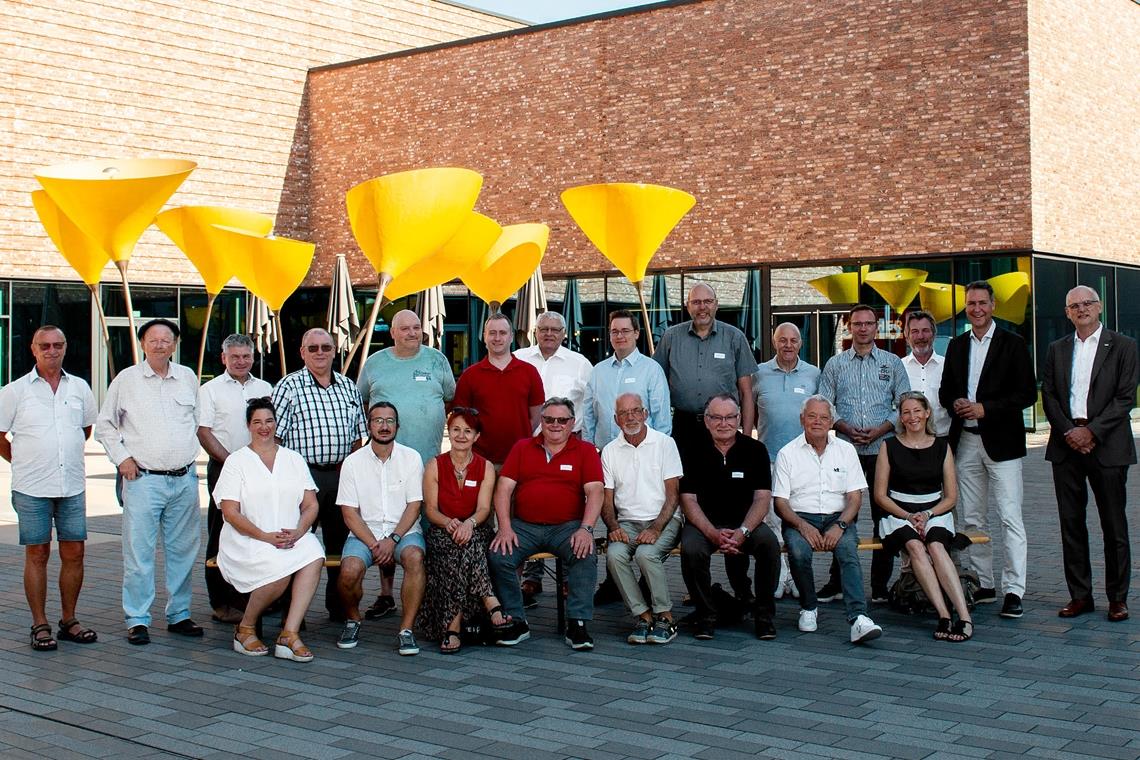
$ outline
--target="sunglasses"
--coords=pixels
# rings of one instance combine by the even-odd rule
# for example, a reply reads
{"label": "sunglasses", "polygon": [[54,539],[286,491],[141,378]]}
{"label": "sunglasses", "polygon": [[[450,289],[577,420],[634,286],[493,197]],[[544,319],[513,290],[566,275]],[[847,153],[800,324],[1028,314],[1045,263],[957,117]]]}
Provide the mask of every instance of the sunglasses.
{"label": "sunglasses", "polygon": [[543,415],[541,418],[544,423],[550,425],[566,425],[574,418],[568,416],[562,417],[558,417]]}
{"label": "sunglasses", "polygon": [[40,350],[45,351],[52,349],[58,350],[62,350],[66,347],[66,342],[43,342],[35,344]]}
{"label": "sunglasses", "polygon": [[328,352],[333,352],[335,347],[331,344],[313,344],[305,347],[309,353]]}
{"label": "sunglasses", "polygon": [[467,415],[478,416],[479,413],[477,409],[469,407],[460,407],[458,406],[451,409],[451,415],[460,414]]}

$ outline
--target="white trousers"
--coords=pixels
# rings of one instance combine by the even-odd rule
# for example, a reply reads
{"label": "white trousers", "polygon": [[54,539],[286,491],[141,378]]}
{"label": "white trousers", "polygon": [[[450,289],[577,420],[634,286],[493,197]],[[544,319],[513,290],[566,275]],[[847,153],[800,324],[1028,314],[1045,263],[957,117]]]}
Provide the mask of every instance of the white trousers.
{"label": "white trousers", "polygon": [[[1023,490],[1022,458],[995,463],[987,454],[978,435],[962,432],[956,452],[957,480],[959,494],[957,511],[962,531],[977,530],[992,535],[988,529],[988,516],[991,510],[996,510],[1001,519],[1004,562],[1000,586],[1002,593],[1024,596],[1026,581],[1027,540],[1022,515]],[[977,574],[982,587],[995,589],[992,544],[975,544],[959,553],[963,568]]]}

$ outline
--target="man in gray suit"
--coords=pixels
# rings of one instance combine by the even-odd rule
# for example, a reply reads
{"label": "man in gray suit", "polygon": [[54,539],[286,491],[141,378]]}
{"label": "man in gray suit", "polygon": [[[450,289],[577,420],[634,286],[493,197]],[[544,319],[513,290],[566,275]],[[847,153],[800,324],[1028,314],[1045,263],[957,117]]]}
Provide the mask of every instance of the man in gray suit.
{"label": "man in gray suit", "polygon": [[1094,610],[1086,515],[1089,485],[1093,491],[1104,536],[1106,588],[1109,601],[1108,620],[1116,623],[1128,619],[1127,599],[1131,561],[1126,516],[1126,481],[1128,466],[1138,461],[1128,414],[1134,405],[1138,378],[1137,342],[1103,326],[1100,321],[1102,306],[1095,290],[1080,285],[1066,295],[1066,312],[1077,331],[1049,345],[1042,381],[1042,403],[1051,426],[1045,458],[1051,462],[1060,517],[1065,575],[1071,599],[1057,614],[1068,619]]}

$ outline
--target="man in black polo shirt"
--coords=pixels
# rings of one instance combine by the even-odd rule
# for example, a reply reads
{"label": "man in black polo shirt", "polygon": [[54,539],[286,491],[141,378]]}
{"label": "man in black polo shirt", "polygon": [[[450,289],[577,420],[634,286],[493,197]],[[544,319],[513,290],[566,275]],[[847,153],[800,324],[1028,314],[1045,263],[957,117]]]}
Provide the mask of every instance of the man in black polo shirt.
{"label": "man in black polo shirt", "polygon": [[710,438],[685,448],[683,458],[685,476],[681,482],[681,503],[686,520],[680,539],[683,578],[696,608],[695,638],[705,640],[714,638],[716,620],[711,590],[710,555],[719,550],[724,554],[726,574],[738,599],[747,599],[751,596],[747,581],[749,556],[756,557],[754,615],[756,636],[764,641],[776,638],[774,590],[779,573],[780,546],[775,535],[763,522],[771,503],[771,477],[768,454],[764,444],[738,432],[741,408],[731,394],[718,394],[708,399],[702,416]]}

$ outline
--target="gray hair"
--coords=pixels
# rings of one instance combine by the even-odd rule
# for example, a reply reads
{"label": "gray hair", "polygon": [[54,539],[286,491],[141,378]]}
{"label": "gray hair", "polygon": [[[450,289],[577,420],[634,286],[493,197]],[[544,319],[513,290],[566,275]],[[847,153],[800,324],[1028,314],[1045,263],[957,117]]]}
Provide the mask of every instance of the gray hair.
{"label": "gray hair", "polygon": [[555,321],[560,329],[565,330],[566,328],[566,321],[561,313],[554,311],[545,311],[537,316],[536,325],[544,321]]}
{"label": "gray hair", "polygon": [[708,409],[714,401],[732,401],[739,411],[741,407],[740,403],[735,394],[729,393],[720,393],[714,395],[707,400],[702,409],[702,415],[707,413]]}
{"label": "gray hair", "polygon": [[231,348],[249,348],[252,352],[255,348],[254,342],[249,336],[235,333],[228,336],[222,341],[222,351],[224,352]]}
{"label": "gray hair", "polygon": [[801,415],[805,412],[808,405],[813,402],[821,402],[826,404],[832,420],[835,420],[837,412],[833,403],[829,398],[820,394],[813,394],[805,399],[801,407]]}
{"label": "gray hair", "polygon": [[772,335],[773,340],[777,339],[777,334],[783,329],[788,329],[793,330],[797,338],[802,341],[802,335],[798,326],[792,322],[788,321],[779,323],[773,330]]}
{"label": "gray hair", "polygon": [[541,406],[541,412],[545,412],[549,407],[558,405],[566,407],[569,410],[571,418],[575,416],[575,410],[573,402],[569,398],[553,396],[547,399]]}
{"label": "gray hair", "polygon": [[644,398],[639,392],[626,392],[619,394],[615,400],[615,412],[620,401],[624,398],[636,398],[639,404],[644,408],[646,403]]}

